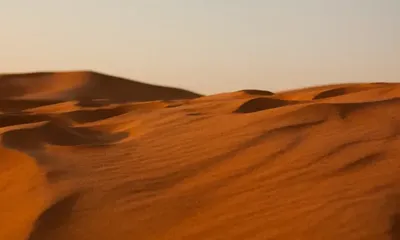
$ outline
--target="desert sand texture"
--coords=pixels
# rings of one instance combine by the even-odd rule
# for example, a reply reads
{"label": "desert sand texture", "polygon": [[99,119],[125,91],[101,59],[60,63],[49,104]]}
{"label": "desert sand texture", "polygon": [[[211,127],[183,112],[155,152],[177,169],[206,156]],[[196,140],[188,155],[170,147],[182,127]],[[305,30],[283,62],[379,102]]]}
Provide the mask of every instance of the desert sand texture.
{"label": "desert sand texture", "polygon": [[0,240],[84,240],[115,239],[172,240],[241,240],[245,239],[310,240],[395,240],[400,238],[400,85],[385,83],[346,84],[319,86],[274,93],[267,91],[249,90],[205,96],[180,89],[151,85],[92,72],[37,73],[0,75]]}

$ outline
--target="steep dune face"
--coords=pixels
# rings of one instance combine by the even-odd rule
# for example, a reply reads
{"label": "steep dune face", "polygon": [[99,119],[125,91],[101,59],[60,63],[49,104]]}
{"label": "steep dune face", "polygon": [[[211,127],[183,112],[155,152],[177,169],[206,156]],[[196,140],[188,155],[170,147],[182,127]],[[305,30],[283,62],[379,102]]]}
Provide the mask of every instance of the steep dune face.
{"label": "steep dune face", "polygon": [[[65,88],[48,80],[30,88],[33,78],[20,76],[19,85],[3,84],[10,80],[0,79],[0,92],[9,92],[0,99],[0,176],[2,184],[0,194],[0,239],[59,240],[136,239],[228,239],[304,239],[319,240],[400,239],[400,148],[399,129],[400,84],[353,84],[324,86],[274,93],[266,91],[247,90],[192,99],[198,95],[175,89],[145,86],[100,76],[84,77],[72,74],[65,78]],[[50,76],[39,75],[42,80]],[[107,99],[99,103],[94,99]],[[121,85],[125,89],[118,92]]]}

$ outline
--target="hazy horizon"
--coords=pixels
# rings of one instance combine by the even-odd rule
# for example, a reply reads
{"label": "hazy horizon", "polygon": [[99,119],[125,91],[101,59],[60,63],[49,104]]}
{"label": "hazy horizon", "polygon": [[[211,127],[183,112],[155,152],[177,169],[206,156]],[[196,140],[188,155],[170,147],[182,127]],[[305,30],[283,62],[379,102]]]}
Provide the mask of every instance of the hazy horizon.
{"label": "hazy horizon", "polygon": [[150,83],[183,88],[205,94],[246,89],[262,89],[275,91],[306,86],[345,82],[398,82],[400,78],[400,0],[302,0],[250,0],[246,1],[234,0],[227,1],[219,0],[147,0],[113,1],[109,0],[61,1],[39,0],[35,1],[19,0],[5,0],[0,3],[0,23],[3,29],[0,43],[0,72],[25,72],[40,71],[91,70]]}

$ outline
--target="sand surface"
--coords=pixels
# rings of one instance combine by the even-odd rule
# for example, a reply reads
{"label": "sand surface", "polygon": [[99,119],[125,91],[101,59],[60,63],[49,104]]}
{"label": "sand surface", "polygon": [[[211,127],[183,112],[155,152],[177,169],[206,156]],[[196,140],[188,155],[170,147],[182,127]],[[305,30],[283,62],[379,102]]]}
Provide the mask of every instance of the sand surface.
{"label": "sand surface", "polygon": [[275,93],[265,91],[249,90],[205,96],[179,89],[150,85],[91,72],[65,72],[0,75],[0,240],[90,240],[107,239],[195,240],[290,239],[321,240],[395,240],[400,238],[400,85],[383,83],[348,84],[321,86]]}

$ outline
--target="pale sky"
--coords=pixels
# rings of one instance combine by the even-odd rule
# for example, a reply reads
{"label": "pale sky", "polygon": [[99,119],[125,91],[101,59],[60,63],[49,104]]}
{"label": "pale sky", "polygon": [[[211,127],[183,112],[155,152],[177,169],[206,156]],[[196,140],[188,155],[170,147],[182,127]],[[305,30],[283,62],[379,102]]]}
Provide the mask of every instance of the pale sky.
{"label": "pale sky", "polygon": [[180,87],[207,94],[245,89],[262,89],[274,91],[306,86],[339,82],[400,81],[400,0],[78,0],[0,0],[0,72],[12,72],[68,70],[93,70],[150,83]]}

